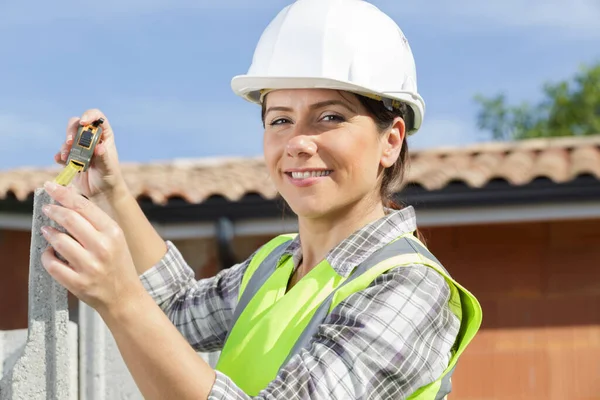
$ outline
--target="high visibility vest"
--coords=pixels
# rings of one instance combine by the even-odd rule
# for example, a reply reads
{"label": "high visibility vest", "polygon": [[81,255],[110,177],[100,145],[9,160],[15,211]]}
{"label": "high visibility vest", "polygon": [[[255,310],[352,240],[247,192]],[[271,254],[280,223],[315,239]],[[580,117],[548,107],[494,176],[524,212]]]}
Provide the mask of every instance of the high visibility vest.
{"label": "high visibility vest", "polygon": [[357,267],[345,278],[337,274],[326,260],[318,264],[286,293],[289,279],[293,271],[293,261],[291,256],[282,257],[288,242],[294,238],[294,234],[278,236],[263,246],[251,260],[241,282],[239,301],[234,312],[233,323],[224,344],[216,369],[228,376],[249,395],[255,396],[276,377],[280,368],[302,349],[308,349],[312,338],[319,326],[333,309],[350,295],[366,288],[380,275],[391,269],[417,263],[433,268],[444,277],[450,288],[449,307],[461,322],[459,332],[447,368],[437,380],[422,387],[412,394],[408,399],[429,400],[443,399],[451,390],[450,379],[458,359],[479,329],[482,319],[482,312],[479,302],[471,293],[450,277],[438,261],[417,238],[410,234],[403,235],[375,252]]}

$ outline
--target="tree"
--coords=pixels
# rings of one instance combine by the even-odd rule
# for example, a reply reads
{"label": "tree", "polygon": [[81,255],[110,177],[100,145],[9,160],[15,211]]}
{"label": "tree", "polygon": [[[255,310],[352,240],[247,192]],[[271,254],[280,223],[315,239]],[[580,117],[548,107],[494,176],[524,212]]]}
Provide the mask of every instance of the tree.
{"label": "tree", "polygon": [[573,136],[580,136],[600,134],[600,63],[590,68],[582,67],[579,73],[572,78],[572,82],[564,81],[556,83],[546,83],[543,87],[544,97],[540,103],[532,105],[526,102],[516,106],[508,105],[505,98],[502,94],[489,98],[479,95],[475,96],[475,100],[481,107],[477,115],[477,122],[480,129],[490,131],[494,139],[507,140],[514,140],[538,137]]}

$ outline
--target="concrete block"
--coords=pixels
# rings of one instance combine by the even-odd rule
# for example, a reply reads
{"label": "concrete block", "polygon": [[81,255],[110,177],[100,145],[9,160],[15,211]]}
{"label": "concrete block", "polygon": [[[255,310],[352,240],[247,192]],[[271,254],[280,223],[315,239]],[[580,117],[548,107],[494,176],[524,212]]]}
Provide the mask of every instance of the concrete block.
{"label": "concrete block", "polygon": [[55,225],[42,213],[42,206],[53,201],[43,189],[36,189],[34,197],[34,204],[32,224],[32,237],[30,250],[28,330],[26,342],[21,351],[15,358],[9,370],[4,372],[0,385],[0,400],[75,399],[71,381],[74,375],[70,365],[69,335],[67,291],[51,278],[41,264],[41,254],[47,248],[47,243],[41,234],[40,229],[43,225]]}
{"label": "concrete block", "polygon": [[[116,400],[120,399],[135,400],[144,400],[121,355],[113,336],[98,313],[90,307],[80,301],[79,306],[79,356],[80,400]],[[197,353],[214,368],[218,357],[218,353]]]}
{"label": "concrete block", "polygon": [[27,329],[19,329],[21,330],[0,331],[0,379],[6,371],[10,371],[16,362],[24,347],[27,339]]}
{"label": "concrete block", "polygon": [[[3,377],[5,372],[11,371],[23,352],[27,339],[28,329],[19,329],[21,330],[0,331],[0,379]],[[77,399],[78,387],[78,369],[73,367],[78,364],[78,325],[70,321],[68,326],[69,338],[69,348],[70,376],[69,380],[70,386],[69,390],[71,394],[71,399]]]}
{"label": "concrete block", "polygon": [[68,329],[68,343],[69,355],[68,353],[69,361],[69,400],[79,400],[79,372],[77,367],[78,365],[78,341],[79,339],[78,324],[77,324],[69,320]]}
{"label": "concrete block", "polygon": [[115,341],[109,329],[96,311],[82,302],[79,302],[79,323],[80,333],[79,358],[80,400],[117,400],[121,399],[134,400],[143,400],[143,397],[138,389],[121,356]]}

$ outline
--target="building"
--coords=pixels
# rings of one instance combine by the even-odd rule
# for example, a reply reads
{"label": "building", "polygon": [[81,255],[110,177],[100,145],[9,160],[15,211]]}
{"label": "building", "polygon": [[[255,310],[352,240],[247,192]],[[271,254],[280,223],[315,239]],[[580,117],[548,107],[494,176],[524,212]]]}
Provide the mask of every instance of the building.
{"label": "building", "polygon": [[[485,314],[481,332],[462,358],[454,376],[454,393],[449,397],[459,399],[596,399],[600,390],[600,289],[600,136],[594,137],[533,140],[511,143],[487,143],[458,148],[435,149],[413,152],[405,186],[398,189],[398,199],[415,207],[429,247],[453,275],[480,299]],[[277,197],[260,159],[207,159],[124,165],[124,172],[130,188],[163,238],[174,241],[196,271],[198,278],[212,276],[219,270],[243,259],[274,235],[296,230],[293,216]],[[0,330],[24,328],[27,322],[27,277],[33,190],[55,176],[58,169],[22,169],[0,172],[0,245],[3,256],[0,262]]]}

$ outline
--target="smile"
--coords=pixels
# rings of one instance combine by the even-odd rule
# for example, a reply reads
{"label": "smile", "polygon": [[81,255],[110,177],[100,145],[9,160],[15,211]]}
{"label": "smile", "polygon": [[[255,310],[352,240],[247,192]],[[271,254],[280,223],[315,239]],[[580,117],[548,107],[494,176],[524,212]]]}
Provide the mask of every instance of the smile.
{"label": "smile", "polygon": [[321,170],[317,171],[303,171],[285,172],[294,179],[304,179],[318,177],[327,176],[333,171],[329,170]]}

